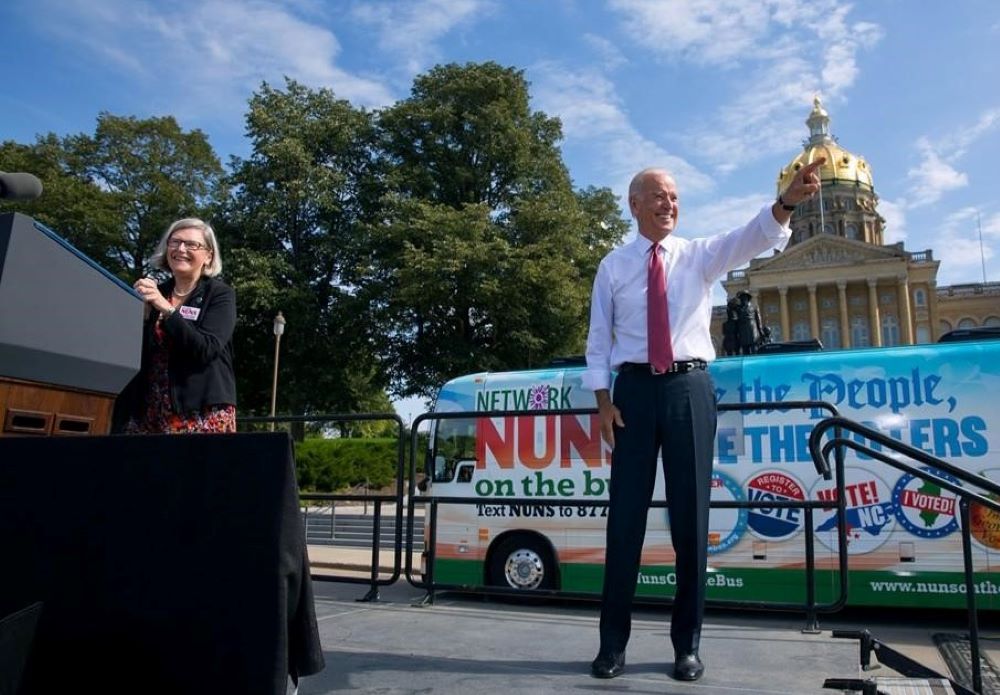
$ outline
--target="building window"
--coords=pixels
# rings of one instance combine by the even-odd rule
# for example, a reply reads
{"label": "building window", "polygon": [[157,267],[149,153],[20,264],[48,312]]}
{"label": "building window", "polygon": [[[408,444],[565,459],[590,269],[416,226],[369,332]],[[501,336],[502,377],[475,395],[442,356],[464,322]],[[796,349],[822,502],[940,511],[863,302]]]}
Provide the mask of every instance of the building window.
{"label": "building window", "polygon": [[793,309],[796,311],[804,311],[806,308],[806,304],[805,300],[798,299],[793,302]]}
{"label": "building window", "polygon": [[770,337],[772,342],[780,342],[784,340],[780,323],[770,327],[771,333]]}
{"label": "building window", "polygon": [[860,306],[864,305],[865,299],[863,296],[858,295],[850,296],[849,302],[850,306]]}
{"label": "building window", "polygon": [[821,306],[825,309],[829,309],[834,307],[834,300],[830,298],[823,298],[821,302]]}
{"label": "building window", "polygon": [[939,329],[942,334],[951,330],[952,330],[952,325],[948,321],[944,320],[939,320]]}
{"label": "building window", "polygon": [[1000,317],[996,316],[989,316],[983,321],[983,326],[987,326],[991,327],[1000,326]]}
{"label": "building window", "polygon": [[826,223],[828,224],[824,224],[823,229],[823,233],[832,235],[835,233],[834,228],[832,224]]}
{"label": "building window", "polygon": [[921,288],[917,288],[914,292],[914,305],[917,307],[925,307],[927,302],[927,296],[925,290]]}
{"label": "building window", "polygon": [[894,346],[899,344],[899,323],[894,315],[885,315],[882,319],[882,342],[884,346]]}
{"label": "building window", "polygon": [[811,338],[809,324],[804,321],[799,321],[794,324],[793,329],[793,340],[808,340]]}
{"label": "building window", "polygon": [[871,346],[868,322],[864,317],[858,316],[852,317],[851,328],[851,342],[853,347],[866,347]]}
{"label": "building window", "polygon": [[916,327],[916,343],[918,344],[931,343],[930,330],[928,326],[921,324]]}
{"label": "building window", "polygon": [[957,328],[962,329],[972,328],[976,327],[976,323],[974,319],[966,318],[959,321]]}
{"label": "building window", "polygon": [[847,224],[845,228],[845,235],[847,239],[857,240],[859,238],[857,225],[851,224]]}
{"label": "building window", "polygon": [[839,326],[837,320],[833,318],[827,318],[823,320],[821,330],[821,339],[824,347],[833,349],[842,347],[841,342],[841,338]]}
{"label": "building window", "polygon": [[888,305],[893,303],[895,299],[893,293],[884,293],[880,295],[880,303],[883,305]]}
{"label": "building window", "polygon": [[771,314],[776,314],[778,311],[778,307],[775,303],[770,303],[766,305],[766,313]]}

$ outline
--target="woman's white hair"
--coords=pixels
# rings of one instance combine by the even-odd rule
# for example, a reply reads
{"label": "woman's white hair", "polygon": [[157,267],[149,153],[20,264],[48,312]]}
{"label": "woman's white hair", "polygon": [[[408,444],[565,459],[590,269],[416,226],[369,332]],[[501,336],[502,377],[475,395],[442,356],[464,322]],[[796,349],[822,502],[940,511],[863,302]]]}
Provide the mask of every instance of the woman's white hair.
{"label": "woman's white hair", "polygon": [[211,277],[218,275],[222,269],[222,261],[215,233],[209,224],[198,218],[183,218],[172,223],[159,241],[153,254],[150,258],[151,265],[157,269],[170,270],[167,260],[167,244],[174,232],[183,229],[199,229],[203,235],[210,254],[210,258],[201,271],[204,276]]}

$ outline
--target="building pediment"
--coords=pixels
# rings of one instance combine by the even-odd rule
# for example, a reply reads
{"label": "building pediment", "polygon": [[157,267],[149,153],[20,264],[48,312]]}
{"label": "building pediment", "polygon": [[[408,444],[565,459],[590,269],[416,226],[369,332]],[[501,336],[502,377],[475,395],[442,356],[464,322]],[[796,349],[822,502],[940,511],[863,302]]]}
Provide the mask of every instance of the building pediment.
{"label": "building pediment", "polygon": [[755,260],[750,266],[753,271],[769,272],[799,270],[821,267],[848,266],[881,262],[906,260],[905,252],[895,247],[882,247],[831,235],[820,235],[796,244],[783,252],[768,258]]}

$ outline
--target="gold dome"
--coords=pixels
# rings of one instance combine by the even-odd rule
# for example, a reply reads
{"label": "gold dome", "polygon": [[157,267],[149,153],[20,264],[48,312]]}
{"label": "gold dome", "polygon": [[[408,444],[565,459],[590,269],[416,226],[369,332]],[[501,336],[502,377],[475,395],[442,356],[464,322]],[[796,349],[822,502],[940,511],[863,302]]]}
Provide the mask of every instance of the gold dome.
{"label": "gold dome", "polygon": [[856,183],[873,190],[873,180],[870,167],[863,157],[857,156],[840,146],[829,133],[829,118],[818,96],[814,98],[814,107],[806,122],[810,129],[810,139],[804,143],[804,150],[779,172],[777,187],[779,193],[787,187],[800,168],[822,157],[826,157],[826,161],[820,168],[820,180],[825,183]]}

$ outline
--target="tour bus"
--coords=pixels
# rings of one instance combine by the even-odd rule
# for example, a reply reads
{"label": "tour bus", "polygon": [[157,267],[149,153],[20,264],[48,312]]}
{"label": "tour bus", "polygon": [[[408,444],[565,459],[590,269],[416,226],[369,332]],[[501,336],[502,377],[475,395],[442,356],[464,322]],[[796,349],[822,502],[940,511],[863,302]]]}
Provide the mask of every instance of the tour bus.
{"label": "tour bus", "polygon": [[[611,449],[601,440],[597,415],[554,414],[548,411],[595,407],[594,394],[582,384],[585,367],[579,364],[513,372],[472,374],[449,381],[439,392],[434,412],[524,411],[524,416],[442,419],[432,422],[425,496],[477,498],[476,504],[439,504],[433,574],[436,584],[558,589],[570,592],[601,592],[607,506],[558,504],[562,500],[588,501],[607,500]],[[719,404],[813,400],[831,403],[844,416],[995,482],[1000,479],[1000,386],[1000,340],[719,358],[710,365]],[[850,605],[965,607],[960,519],[956,495],[854,450],[845,451],[845,481]],[[835,482],[817,475],[807,444],[812,427],[830,414],[822,409],[786,409],[720,412],[712,487],[712,500],[835,500]],[[713,508],[710,517],[707,595],[710,599],[789,602],[806,601],[804,517],[803,508]],[[1000,610],[1000,513],[973,503],[970,522],[978,606]],[[637,590],[638,596],[672,596],[675,582],[666,508],[652,507],[649,514]],[[836,516],[833,508],[814,509],[817,602],[829,603],[839,595]],[[664,500],[662,470],[658,474],[654,500]]]}

